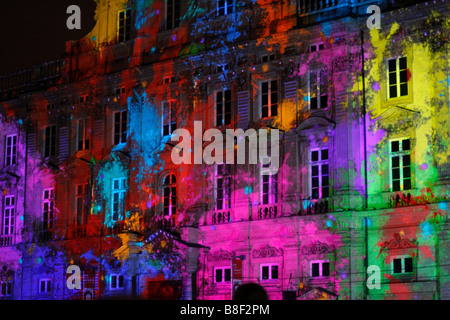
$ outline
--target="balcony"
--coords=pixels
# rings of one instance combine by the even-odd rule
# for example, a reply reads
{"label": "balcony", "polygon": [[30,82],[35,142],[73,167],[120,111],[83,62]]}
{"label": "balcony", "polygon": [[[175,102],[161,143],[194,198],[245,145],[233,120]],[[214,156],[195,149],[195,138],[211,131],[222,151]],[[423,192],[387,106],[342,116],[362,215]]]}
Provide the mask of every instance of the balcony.
{"label": "balcony", "polygon": [[279,205],[277,204],[270,204],[266,205],[261,205],[257,207],[256,218],[258,220],[273,219],[279,217],[280,215]]}
{"label": "balcony", "polygon": [[208,222],[210,222],[210,224],[221,224],[228,223],[232,221],[232,210],[230,209],[223,209],[221,210],[217,210],[210,212],[210,219],[208,219]]}
{"label": "balcony", "polygon": [[175,223],[175,217],[173,216],[159,216],[156,221],[158,228],[158,229],[165,230],[169,230],[175,228],[176,224]]}
{"label": "balcony", "polygon": [[299,12],[303,14],[311,13],[319,11],[336,7],[344,5],[347,5],[348,1],[344,0],[298,0],[299,2]]}
{"label": "balcony", "polygon": [[310,200],[302,200],[300,209],[298,213],[298,215],[312,215],[325,214],[331,212],[331,202],[327,199],[314,199]]}
{"label": "balcony", "polygon": [[13,242],[13,236],[11,235],[1,235],[0,238],[0,247],[7,247],[12,246]]}
{"label": "balcony", "polygon": [[72,227],[72,239],[76,239],[85,238],[87,233],[86,230],[86,225],[81,225],[83,226],[76,226]]}

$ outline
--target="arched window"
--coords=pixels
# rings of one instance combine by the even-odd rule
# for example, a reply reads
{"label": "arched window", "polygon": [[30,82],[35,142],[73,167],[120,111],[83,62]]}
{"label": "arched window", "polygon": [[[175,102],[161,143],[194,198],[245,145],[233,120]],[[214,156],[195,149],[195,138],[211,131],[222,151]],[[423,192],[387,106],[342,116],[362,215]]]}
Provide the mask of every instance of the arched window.
{"label": "arched window", "polygon": [[175,215],[176,213],[176,203],[177,205],[176,198],[177,194],[176,193],[176,180],[175,175],[171,174],[170,174],[164,179],[163,186],[163,212],[164,216],[168,216]]}

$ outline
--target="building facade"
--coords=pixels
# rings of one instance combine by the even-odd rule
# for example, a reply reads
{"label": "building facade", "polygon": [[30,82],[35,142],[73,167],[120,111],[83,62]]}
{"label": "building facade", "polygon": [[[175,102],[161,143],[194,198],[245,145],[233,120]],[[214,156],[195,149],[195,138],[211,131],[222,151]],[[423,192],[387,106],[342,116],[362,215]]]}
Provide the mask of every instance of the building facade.
{"label": "building facade", "polygon": [[[97,2],[96,26],[83,40],[68,42],[64,58],[0,77],[1,140],[1,208],[0,265],[1,299],[230,299],[238,283],[255,282],[261,284],[272,299],[450,299],[449,227],[450,137],[448,29],[450,7],[446,1],[414,1],[298,0],[294,1],[248,0],[179,1],[101,0]],[[271,158],[271,164],[251,161],[250,145],[253,138],[261,142],[261,132],[269,133],[268,155],[258,148],[258,159]],[[81,267],[81,289],[72,289],[67,285],[69,265]],[[371,17],[367,10],[372,4],[381,9],[380,28],[369,28]],[[233,146],[222,159],[218,148],[231,135]],[[205,155],[220,158],[215,164],[204,162]],[[242,150],[246,151],[244,163],[236,160]],[[177,165],[174,154],[186,160]],[[183,128],[191,135],[181,138]],[[280,164],[273,170],[276,155]]]}

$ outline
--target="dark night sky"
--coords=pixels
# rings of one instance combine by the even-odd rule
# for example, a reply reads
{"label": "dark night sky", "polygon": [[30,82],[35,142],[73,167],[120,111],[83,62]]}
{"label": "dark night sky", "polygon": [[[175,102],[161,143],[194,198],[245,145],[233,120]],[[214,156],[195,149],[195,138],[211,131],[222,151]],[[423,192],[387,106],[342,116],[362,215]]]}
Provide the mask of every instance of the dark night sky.
{"label": "dark night sky", "polygon": [[[95,4],[94,0],[1,0],[0,11],[2,15],[0,22],[0,75],[24,69],[33,65],[59,58],[64,55],[66,41],[80,39],[94,27]],[[69,30],[66,26],[66,22],[70,15],[66,13],[67,7],[71,5],[78,5],[81,10],[81,30]]]}

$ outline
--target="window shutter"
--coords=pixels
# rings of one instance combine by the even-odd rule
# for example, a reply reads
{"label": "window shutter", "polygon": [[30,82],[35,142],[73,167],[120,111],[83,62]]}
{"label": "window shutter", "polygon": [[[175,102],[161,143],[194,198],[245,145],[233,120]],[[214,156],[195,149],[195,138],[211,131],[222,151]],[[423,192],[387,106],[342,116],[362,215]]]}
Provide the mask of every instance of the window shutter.
{"label": "window shutter", "polygon": [[99,120],[95,120],[94,127],[94,131],[93,146],[94,152],[99,153],[97,152],[101,152],[103,145],[103,120],[101,119]]}
{"label": "window shutter", "polygon": [[285,99],[295,103],[297,99],[297,81],[294,80],[294,81],[285,82]]}
{"label": "window shutter", "polygon": [[238,128],[244,129],[244,130],[248,129],[249,117],[249,92],[247,91],[239,91],[237,95],[238,120],[237,122],[238,124]]}
{"label": "window shutter", "polygon": [[28,133],[27,137],[28,155],[30,157],[34,160],[35,156],[36,156],[35,133]]}
{"label": "window shutter", "polygon": [[59,163],[62,163],[67,160],[69,153],[69,130],[67,126],[63,127],[60,127],[59,132]]}

